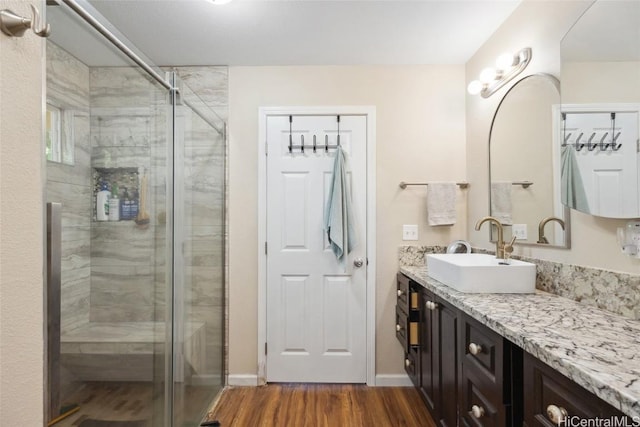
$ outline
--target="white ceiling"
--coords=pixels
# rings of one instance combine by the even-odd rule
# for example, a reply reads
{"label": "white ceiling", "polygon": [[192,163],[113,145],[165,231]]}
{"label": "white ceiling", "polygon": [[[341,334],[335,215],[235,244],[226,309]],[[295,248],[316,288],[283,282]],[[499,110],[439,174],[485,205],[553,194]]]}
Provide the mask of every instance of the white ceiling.
{"label": "white ceiling", "polygon": [[[521,0],[388,0],[384,1],[272,0],[236,0],[226,5],[217,6],[203,0],[90,0],[91,4],[154,62],[160,65],[324,65],[379,64],[464,64],[519,4]],[[53,39],[90,65],[111,65],[93,45],[91,37],[79,37],[72,25],[67,23],[53,28]]]}

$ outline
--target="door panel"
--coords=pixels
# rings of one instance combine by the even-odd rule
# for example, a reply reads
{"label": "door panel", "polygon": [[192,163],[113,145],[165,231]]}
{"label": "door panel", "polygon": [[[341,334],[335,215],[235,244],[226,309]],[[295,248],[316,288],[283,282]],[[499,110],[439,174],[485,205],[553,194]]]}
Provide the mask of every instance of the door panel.
{"label": "door panel", "polygon": [[[289,116],[268,116],[267,121],[267,332],[267,382],[366,382],[366,268],[354,268],[354,258],[366,258],[366,116],[340,116],[340,143],[346,153],[348,185],[351,191],[357,242],[352,252],[340,263],[331,251],[324,227],[324,216],[332,175],[336,149],[324,150],[324,143],[335,146],[338,139],[338,122],[334,116],[294,116],[290,129]],[[304,152],[299,148],[304,138]],[[316,151],[312,148],[315,135]],[[294,147],[290,153],[290,142]]]}

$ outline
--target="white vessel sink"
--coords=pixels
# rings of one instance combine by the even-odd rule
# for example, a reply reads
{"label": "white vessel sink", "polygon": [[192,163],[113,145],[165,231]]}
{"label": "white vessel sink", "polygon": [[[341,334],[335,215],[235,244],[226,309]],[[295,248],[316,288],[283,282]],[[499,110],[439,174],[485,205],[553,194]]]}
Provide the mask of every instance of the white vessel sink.
{"label": "white vessel sink", "polygon": [[482,254],[428,254],[427,259],[427,267],[429,276],[461,292],[470,293],[535,293],[536,265],[531,263],[510,259],[508,264],[501,264],[499,259],[492,255]]}

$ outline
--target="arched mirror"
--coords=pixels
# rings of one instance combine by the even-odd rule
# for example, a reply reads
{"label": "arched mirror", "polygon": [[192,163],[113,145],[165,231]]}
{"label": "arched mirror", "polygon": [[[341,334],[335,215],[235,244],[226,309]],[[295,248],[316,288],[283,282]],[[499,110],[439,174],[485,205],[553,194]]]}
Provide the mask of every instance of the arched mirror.
{"label": "arched mirror", "polygon": [[490,195],[491,215],[499,219],[503,225],[506,241],[517,235],[516,243],[563,247],[569,247],[569,212],[560,201],[560,175],[554,172],[559,170],[559,151],[554,152],[554,134],[557,130],[553,117],[557,113],[560,100],[559,83],[552,75],[536,74],[525,77],[512,86],[500,102],[493,119],[490,134]]}
{"label": "arched mirror", "polygon": [[563,202],[573,209],[596,216],[615,218],[640,218],[640,157],[638,145],[640,122],[640,1],[595,1],[564,37],[561,44],[562,76],[562,136],[560,141],[563,151],[562,174]]}

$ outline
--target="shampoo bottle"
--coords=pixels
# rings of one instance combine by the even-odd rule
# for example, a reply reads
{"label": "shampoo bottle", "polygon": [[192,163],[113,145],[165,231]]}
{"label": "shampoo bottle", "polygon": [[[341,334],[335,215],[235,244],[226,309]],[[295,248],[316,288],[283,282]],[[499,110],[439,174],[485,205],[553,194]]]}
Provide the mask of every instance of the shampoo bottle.
{"label": "shampoo bottle", "polygon": [[112,187],[112,193],[109,199],[109,213],[108,215],[109,221],[120,221],[120,200],[118,197],[118,188],[115,183]]}
{"label": "shampoo bottle", "polygon": [[96,201],[96,217],[97,221],[107,221],[109,218],[109,203],[110,193],[107,183],[103,181],[100,186],[100,190],[97,194]]}

